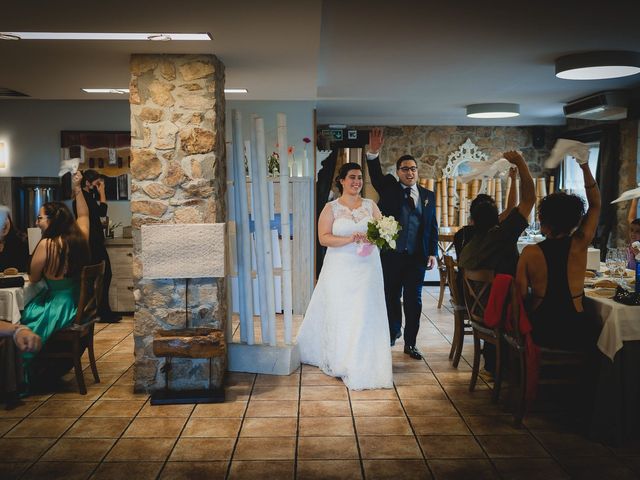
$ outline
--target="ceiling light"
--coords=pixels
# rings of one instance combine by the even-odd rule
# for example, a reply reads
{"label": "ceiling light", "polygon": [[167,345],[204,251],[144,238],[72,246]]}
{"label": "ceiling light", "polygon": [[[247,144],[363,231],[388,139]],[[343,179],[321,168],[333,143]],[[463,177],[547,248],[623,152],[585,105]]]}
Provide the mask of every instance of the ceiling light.
{"label": "ceiling light", "polygon": [[129,89],[127,88],[83,88],[82,90],[87,93],[98,93],[119,94],[123,95],[125,94],[129,94]]}
{"label": "ceiling light", "polygon": [[224,93],[244,93],[244,94],[248,93],[248,90],[245,88],[225,88],[224,91]]}
{"label": "ceiling light", "polygon": [[209,33],[166,33],[162,32],[148,33],[114,33],[102,32],[98,33],[78,32],[0,32],[0,39],[45,40],[105,40],[128,41],[148,40],[199,41],[197,40],[208,41],[213,39]]}
{"label": "ceiling light", "polygon": [[481,104],[473,104],[467,106],[467,116],[471,118],[502,118],[515,117],[520,115],[520,109],[519,104],[509,103],[483,103]]}
{"label": "ceiling light", "polygon": [[556,60],[556,76],[563,79],[580,80],[605,79],[623,77],[640,73],[640,53],[629,51],[597,51],[568,55],[561,57]]}

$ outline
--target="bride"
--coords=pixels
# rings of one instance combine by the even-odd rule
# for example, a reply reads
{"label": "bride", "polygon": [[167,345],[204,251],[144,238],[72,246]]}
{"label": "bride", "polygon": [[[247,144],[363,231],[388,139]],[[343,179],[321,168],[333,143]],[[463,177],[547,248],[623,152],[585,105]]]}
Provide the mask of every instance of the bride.
{"label": "bride", "polygon": [[375,202],[360,197],[363,181],[361,166],[355,163],[347,163],[340,168],[336,183],[341,194],[339,198],[326,204],[319,218],[318,225],[319,243],[328,248],[320,274],[297,338],[302,362],[317,366],[326,374],[342,378],[346,386],[353,390],[393,387],[390,341],[385,301],[381,263],[377,247],[373,247],[370,254],[364,256],[358,255],[358,244],[365,241],[368,221],[382,216]]}

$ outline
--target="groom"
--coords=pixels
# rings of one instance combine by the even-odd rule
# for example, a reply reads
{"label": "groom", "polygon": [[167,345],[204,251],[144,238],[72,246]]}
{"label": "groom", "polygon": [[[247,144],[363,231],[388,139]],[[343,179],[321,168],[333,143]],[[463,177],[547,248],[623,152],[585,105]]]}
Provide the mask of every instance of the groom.
{"label": "groom", "polygon": [[437,221],[435,217],[435,198],[434,193],[417,185],[418,176],[417,163],[411,155],[403,155],[396,161],[396,171],[399,181],[391,174],[383,175],[379,159],[379,155],[383,142],[382,129],[375,128],[370,133],[367,155],[368,168],[372,184],[380,198],[378,205],[383,215],[394,217],[402,226],[395,250],[383,252],[381,256],[384,280],[385,297],[390,331],[391,347],[401,335],[402,315],[402,305],[404,309],[405,322],[404,339],[404,353],[415,359],[423,359],[422,353],[416,348],[416,338],[418,333],[422,306],[421,294],[425,271],[436,266],[438,231]]}

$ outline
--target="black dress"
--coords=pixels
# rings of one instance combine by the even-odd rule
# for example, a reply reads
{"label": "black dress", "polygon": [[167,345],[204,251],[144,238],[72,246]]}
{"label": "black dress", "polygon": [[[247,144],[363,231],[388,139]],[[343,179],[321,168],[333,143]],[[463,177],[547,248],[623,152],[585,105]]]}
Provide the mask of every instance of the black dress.
{"label": "black dress", "polygon": [[599,334],[599,328],[594,321],[584,312],[579,312],[575,309],[574,299],[585,295],[572,296],[568,285],[567,265],[572,238],[567,237],[556,239],[547,239],[538,244],[544,255],[547,268],[547,285],[546,292],[539,306],[531,313],[530,318],[533,327],[532,334],[534,342],[538,345],[543,347],[581,351],[592,350]]}

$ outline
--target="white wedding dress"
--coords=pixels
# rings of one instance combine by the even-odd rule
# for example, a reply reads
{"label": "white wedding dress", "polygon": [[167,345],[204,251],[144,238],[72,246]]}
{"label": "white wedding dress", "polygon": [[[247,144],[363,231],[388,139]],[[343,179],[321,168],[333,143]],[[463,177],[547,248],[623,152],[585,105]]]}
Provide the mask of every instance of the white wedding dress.
{"label": "white wedding dress", "polygon": [[[351,243],[342,247],[328,248],[320,274],[297,338],[302,362],[317,366],[326,374],[342,378],[348,388],[354,390],[381,388],[392,388],[393,384],[389,329],[385,301],[382,270],[378,248],[374,247],[372,253],[365,257],[357,255],[357,244]],[[355,232],[366,232],[368,223],[373,217],[374,205],[371,200],[363,199],[362,206],[352,211],[335,200],[330,203],[334,219],[332,233],[337,236],[348,236]]]}

